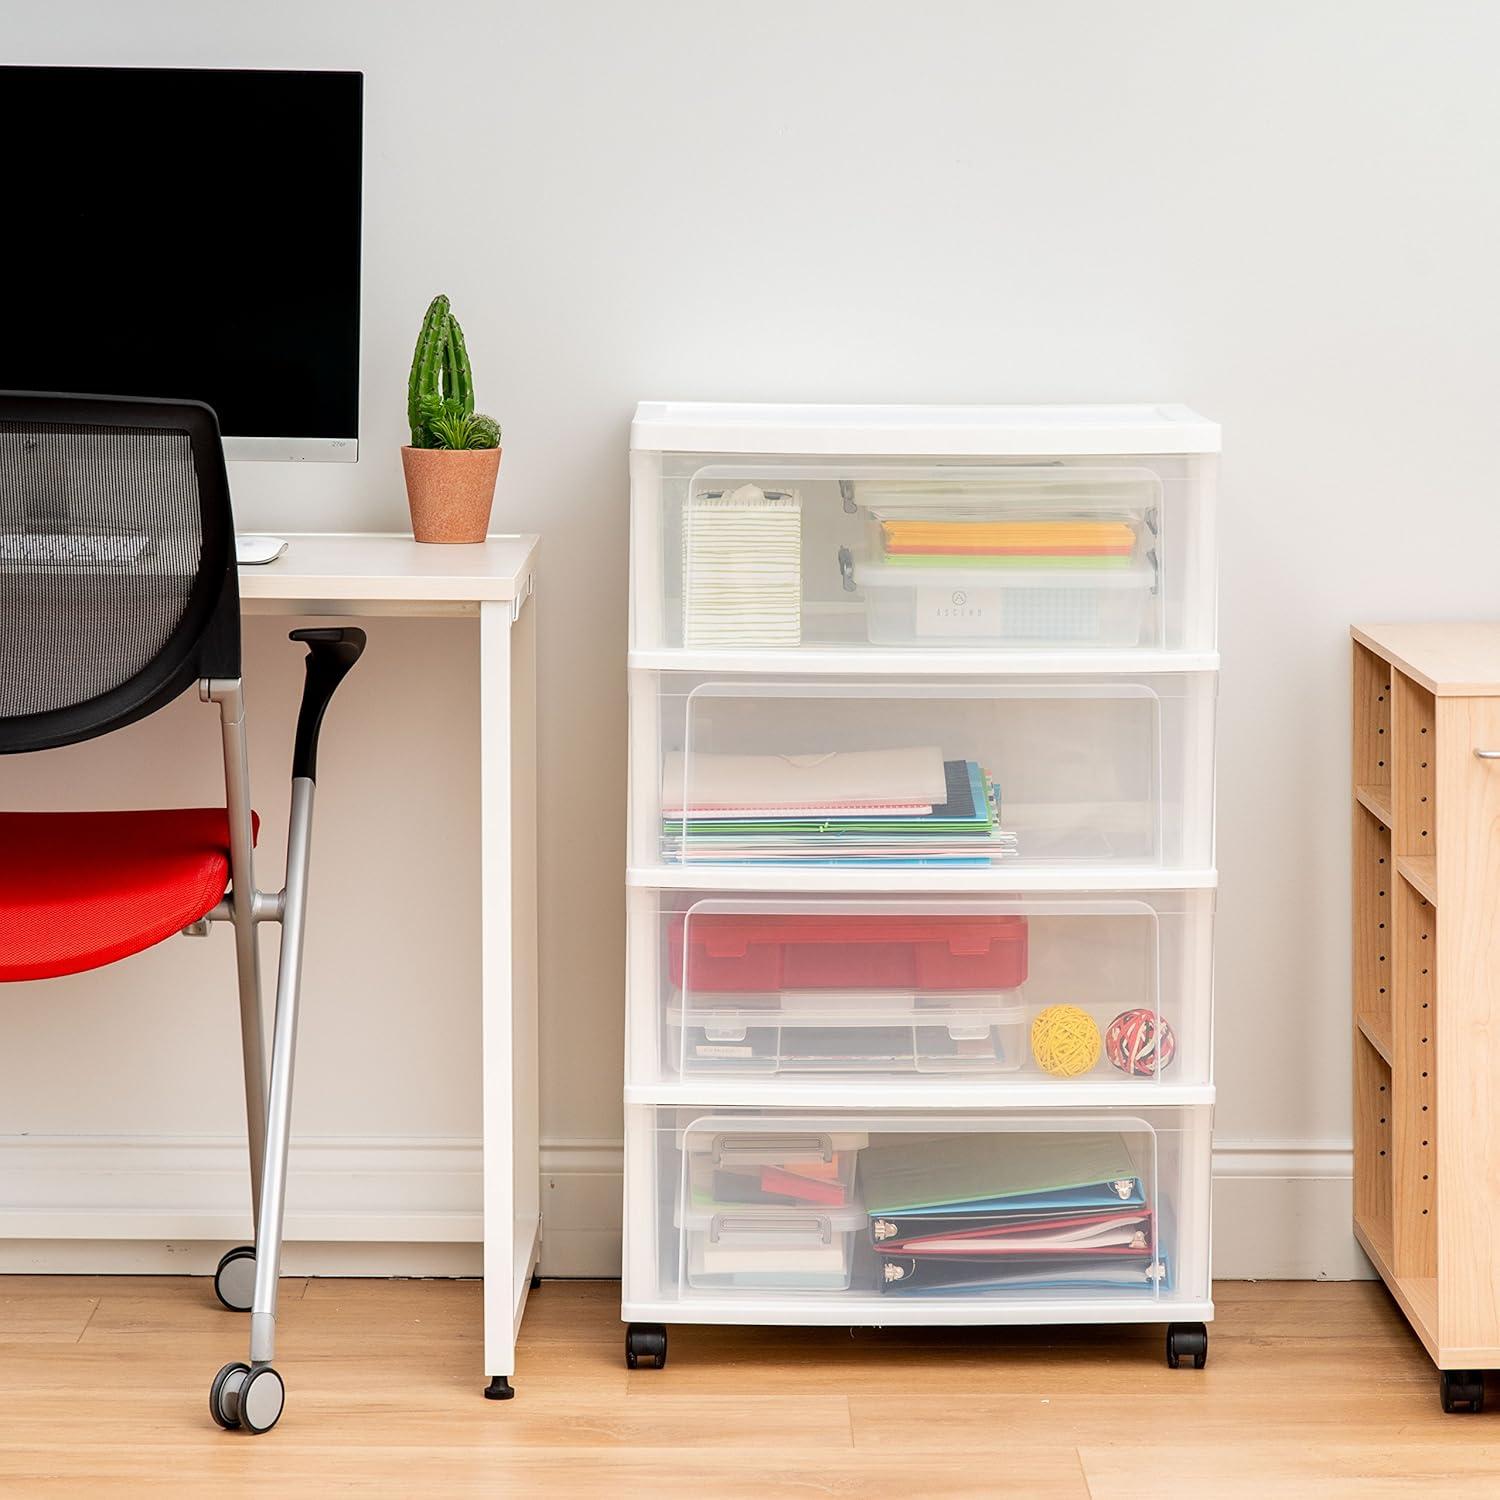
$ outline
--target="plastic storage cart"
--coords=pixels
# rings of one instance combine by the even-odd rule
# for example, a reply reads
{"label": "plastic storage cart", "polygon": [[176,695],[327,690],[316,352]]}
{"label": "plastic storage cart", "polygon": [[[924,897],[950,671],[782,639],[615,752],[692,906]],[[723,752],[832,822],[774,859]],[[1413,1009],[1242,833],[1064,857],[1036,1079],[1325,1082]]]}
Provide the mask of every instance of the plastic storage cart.
{"label": "plastic storage cart", "polygon": [[633,424],[624,1315],[628,1366],[665,1364],[668,1324],[1164,1323],[1169,1365],[1205,1363],[1210,1303],[1214,708],[1216,693],[1214,490],[1218,428],[1182,407],[884,408],[643,403]]}

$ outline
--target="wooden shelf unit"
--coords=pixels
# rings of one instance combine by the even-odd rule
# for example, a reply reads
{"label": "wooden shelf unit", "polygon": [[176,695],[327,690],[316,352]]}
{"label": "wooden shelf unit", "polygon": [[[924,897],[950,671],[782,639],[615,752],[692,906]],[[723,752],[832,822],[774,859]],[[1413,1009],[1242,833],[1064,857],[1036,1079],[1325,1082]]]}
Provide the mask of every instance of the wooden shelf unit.
{"label": "wooden shelf unit", "polygon": [[1354,1087],[1354,1227],[1357,1238],[1442,1372],[1500,1369],[1500,921],[1500,757],[1478,753],[1500,750],[1500,624],[1361,626],[1353,631],[1352,780]]}

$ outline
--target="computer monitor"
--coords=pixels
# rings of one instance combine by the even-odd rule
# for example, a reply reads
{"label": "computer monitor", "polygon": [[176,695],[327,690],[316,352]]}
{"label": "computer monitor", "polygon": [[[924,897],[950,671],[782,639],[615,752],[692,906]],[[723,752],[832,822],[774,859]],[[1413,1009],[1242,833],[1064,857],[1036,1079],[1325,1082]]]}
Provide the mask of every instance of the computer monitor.
{"label": "computer monitor", "polygon": [[229,457],[350,461],[357,459],[363,75],[332,72],[0,66],[0,133],[10,161],[4,232],[0,237],[0,389],[193,398],[215,408]]}

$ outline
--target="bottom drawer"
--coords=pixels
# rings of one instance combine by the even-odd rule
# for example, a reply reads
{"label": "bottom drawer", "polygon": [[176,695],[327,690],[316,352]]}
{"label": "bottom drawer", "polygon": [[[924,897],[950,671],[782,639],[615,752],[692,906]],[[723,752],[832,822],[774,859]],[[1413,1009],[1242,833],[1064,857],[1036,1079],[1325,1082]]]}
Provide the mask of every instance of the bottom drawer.
{"label": "bottom drawer", "polygon": [[625,1310],[627,1318],[678,1321],[855,1323],[1121,1321],[1209,1316],[1210,1106],[1087,1112],[865,1112],[627,1107]]}

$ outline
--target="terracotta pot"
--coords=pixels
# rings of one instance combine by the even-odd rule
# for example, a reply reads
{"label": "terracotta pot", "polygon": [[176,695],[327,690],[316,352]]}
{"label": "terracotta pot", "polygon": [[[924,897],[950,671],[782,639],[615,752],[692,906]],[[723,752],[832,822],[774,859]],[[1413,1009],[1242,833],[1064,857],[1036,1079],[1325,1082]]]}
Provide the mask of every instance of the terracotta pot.
{"label": "terracotta pot", "polygon": [[487,534],[501,455],[500,448],[467,450],[419,449],[404,445],[401,451],[414,537],[419,542],[452,544],[483,542]]}

